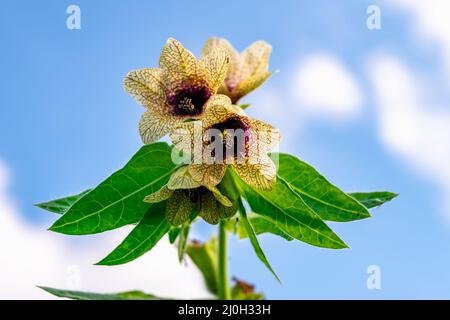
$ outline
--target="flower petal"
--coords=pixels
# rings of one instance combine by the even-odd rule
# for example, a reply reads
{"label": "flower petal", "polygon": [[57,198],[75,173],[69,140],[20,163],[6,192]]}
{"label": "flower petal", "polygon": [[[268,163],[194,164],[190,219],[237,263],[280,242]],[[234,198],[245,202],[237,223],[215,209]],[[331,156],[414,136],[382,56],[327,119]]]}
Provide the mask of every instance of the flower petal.
{"label": "flower petal", "polygon": [[225,206],[220,203],[212,192],[207,192],[202,195],[200,207],[200,211],[199,215],[207,222],[211,224],[217,224],[220,219],[224,219],[228,218],[232,216],[236,213],[237,209],[234,205],[229,206]]}
{"label": "flower petal", "polygon": [[217,94],[215,95],[214,95],[207,101],[207,105],[206,108],[210,107],[219,106],[227,106],[231,105],[231,101],[229,97],[225,95]]}
{"label": "flower petal", "polygon": [[164,86],[161,81],[162,73],[160,69],[142,69],[129,72],[124,79],[124,87],[127,92],[136,99],[139,103],[148,108],[162,110],[164,106],[165,99]]}
{"label": "flower petal", "polygon": [[167,186],[170,190],[183,189],[191,189],[195,188],[200,187],[200,184],[193,180],[189,173],[189,169],[187,165],[181,167],[174,172],[171,176],[167,184]]}
{"label": "flower petal", "polygon": [[231,97],[232,103],[237,103],[239,99],[255,89],[265,82],[271,74],[268,70],[269,58],[272,49],[269,44],[263,41],[256,41],[242,52],[236,61],[230,63],[229,71],[225,81],[226,85],[219,90],[219,93],[224,93]]}
{"label": "flower petal", "polygon": [[[260,152],[265,154],[279,144],[281,140],[281,135],[280,130],[262,121],[255,119],[249,119],[250,126],[252,139],[250,149],[255,151]],[[252,145],[256,142],[257,146]]]}
{"label": "flower petal", "polygon": [[269,59],[272,49],[271,45],[264,41],[256,41],[243,51],[243,53],[241,54],[243,62],[243,75],[247,78],[256,75],[256,74],[266,72],[268,69]]}
{"label": "flower petal", "polygon": [[234,205],[228,207],[221,205],[219,205],[219,217],[222,219],[224,219],[232,217],[237,211],[237,207]]}
{"label": "flower petal", "polygon": [[190,215],[195,207],[195,203],[191,201],[186,190],[174,190],[172,196],[168,200],[166,208],[166,217],[170,223],[175,226],[180,225],[189,219]]}
{"label": "flower petal", "polygon": [[169,133],[170,129],[183,121],[173,116],[160,114],[159,112],[148,109],[144,113],[141,117],[139,124],[139,132],[141,137],[144,144],[149,144],[157,141],[164,136]]}
{"label": "flower petal", "polygon": [[222,194],[218,188],[214,186],[207,186],[207,189],[212,192],[212,193],[216,199],[218,201],[223,205],[227,207],[231,207],[233,205],[231,201],[226,196]]}
{"label": "flower petal", "polygon": [[189,172],[194,180],[204,186],[215,186],[220,183],[224,175],[227,168],[227,164],[218,164],[215,163],[211,164],[189,164]]}
{"label": "flower petal", "polygon": [[219,48],[222,50],[226,50],[228,54],[230,59],[230,63],[236,62],[240,57],[240,55],[231,44],[227,39],[221,38],[212,37],[207,40],[202,50],[202,57],[204,57],[210,54]]}
{"label": "flower petal", "polygon": [[208,72],[203,64],[198,60],[195,57],[190,51],[186,49],[176,40],[172,38],[169,38],[162,50],[159,63],[164,72],[164,82],[172,84],[172,86],[177,87],[179,82],[200,83],[204,84],[206,83],[210,84],[211,80]]}
{"label": "flower petal", "polygon": [[257,189],[264,190],[271,190],[276,180],[276,169],[275,165],[271,159],[267,156],[260,159],[260,163],[252,163],[248,162],[241,164],[234,164],[233,166],[236,172],[243,181],[252,187]]}
{"label": "flower petal", "polygon": [[233,91],[229,94],[233,102],[233,103],[237,103],[241,98],[260,86],[273,74],[270,72],[266,71],[264,72],[258,73],[243,80],[237,85]]}
{"label": "flower petal", "polygon": [[[242,65],[242,60],[241,56],[231,44],[226,39],[220,38],[210,38],[205,44],[202,52],[202,56],[205,56],[214,50],[220,48],[227,51],[229,58],[229,64],[228,71],[226,77],[228,83],[232,82],[237,84],[241,79],[240,76],[240,72]],[[229,91],[227,86],[223,84],[219,90],[219,92],[228,95]]]}
{"label": "flower petal", "polygon": [[231,101],[229,97],[221,94],[217,94],[210,98],[207,103],[205,111],[205,115],[203,119],[203,126],[205,129],[209,127],[214,124],[220,123],[233,116],[234,115],[238,115],[245,114],[241,108],[239,112],[239,110],[231,105]]}
{"label": "flower petal", "polygon": [[223,82],[227,74],[230,61],[229,47],[221,41],[217,41],[213,38],[207,41],[203,50],[202,55],[202,61],[210,74],[212,91],[215,92]]}
{"label": "flower petal", "polygon": [[180,124],[173,128],[169,134],[175,149],[180,150],[183,154],[183,163],[190,163],[194,162],[201,163],[202,161],[203,151],[202,147],[203,143],[203,132],[202,121],[193,121]]}
{"label": "flower petal", "polygon": [[[180,142],[186,140],[186,136],[190,136],[192,141],[198,135],[203,135],[202,130],[208,128],[210,125],[221,122],[225,120],[234,114],[245,115],[245,112],[237,106],[232,106],[230,98],[224,95],[219,94],[217,95],[213,95],[207,102],[205,108],[205,113],[202,119],[203,120],[187,122],[174,127],[170,134],[171,139],[175,143],[176,141]],[[200,137],[201,142],[202,137]]]}
{"label": "flower petal", "polygon": [[211,192],[207,192],[202,194],[199,214],[204,220],[210,224],[218,224],[219,220],[218,203],[216,199],[212,193]]}
{"label": "flower petal", "polygon": [[160,202],[166,200],[172,195],[173,191],[168,189],[167,186],[163,186],[161,189],[149,195],[148,195],[144,198],[144,202],[151,203],[155,203]]}

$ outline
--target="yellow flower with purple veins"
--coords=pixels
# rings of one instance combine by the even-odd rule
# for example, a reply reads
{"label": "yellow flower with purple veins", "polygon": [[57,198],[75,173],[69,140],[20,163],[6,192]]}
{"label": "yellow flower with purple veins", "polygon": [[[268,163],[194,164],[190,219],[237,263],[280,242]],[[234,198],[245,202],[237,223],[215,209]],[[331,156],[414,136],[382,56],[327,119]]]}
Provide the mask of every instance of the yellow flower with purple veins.
{"label": "yellow flower with purple veins", "polygon": [[166,217],[171,225],[178,226],[192,219],[192,212],[196,213],[206,221],[211,224],[217,224],[220,219],[228,218],[232,216],[236,213],[237,208],[216,186],[203,186],[191,178],[188,170],[188,166],[182,166],[173,173],[166,185],[156,192],[145,197],[144,201],[150,203],[154,203],[167,200],[166,209]]}
{"label": "yellow flower with purple veins", "polygon": [[124,80],[124,89],[147,109],[141,118],[139,125],[139,131],[144,143],[148,144],[158,140],[169,132],[170,128],[188,119],[199,119],[208,107],[209,102],[225,78],[228,69],[229,61],[228,52],[218,47],[211,50],[200,59],[195,58],[193,54],[182,46],[177,40],[169,38],[160,55],[159,68],[150,68],[137,70],[129,72]]}
{"label": "yellow flower with purple veins", "polygon": [[231,104],[230,98],[219,95],[206,111],[202,120],[193,121],[181,124],[169,133],[176,150],[189,156],[184,161],[189,163],[189,172],[193,180],[205,186],[214,186],[220,183],[229,165],[231,165],[240,178],[252,187],[264,190],[270,190],[275,182],[276,178],[276,167],[267,153],[279,143],[281,136],[279,130],[264,122],[248,117],[240,107]]}
{"label": "yellow flower with purple veins", "polygon": [[218,92],[226,95],[230,97],[233,104],[237,103],[241,98],[255,89],[265,82],[272,73],[268,71],[269,57],[272,49],[270,44],[263,41],[257,41],[252,44],[241,53],[237,52],[233,46],[225,39],[217,38],[209,38],[204,47],[202,54],[205,57],[218,50],[226,50],[230,59],[230,64],[224,81]]}

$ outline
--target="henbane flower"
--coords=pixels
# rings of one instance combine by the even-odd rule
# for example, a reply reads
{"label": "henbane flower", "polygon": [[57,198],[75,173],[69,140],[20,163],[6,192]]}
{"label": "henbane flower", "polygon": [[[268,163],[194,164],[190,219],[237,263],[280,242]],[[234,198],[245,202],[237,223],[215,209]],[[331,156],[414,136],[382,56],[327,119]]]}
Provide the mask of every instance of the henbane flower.
{"label": "henbane flower", "polygon": [[169,38],[160,55],[159,68],[150,68],[137,70],[129,72],[124,80],[124,89],[147,109],[141,118],[139,125],[139,131],[144,143],[153,143],[168,133],[171,127],[182,122],[187,119],[193,119],[200,118],[208,106],[209,101],[214,95],[225,78],[228,69],[229,61],[228,53],[219,47],[212,49],[199,60],[175,39]]}
{"label": "henbane flower", "polygon": [[230,64],[224,82],[217,92],[229,96],[234,104],[241,98],[258,87],[267,80],[272,73],[268,71],[269,57],[272,49],[270,45],[264,41],[256,41],[241,53],[238,53],[230,43],[226,39],[216,38],[209,38],[205,45],[202,53],[205,57],[218,50],[227,50],[230,60]]}
{"label": "henbane flower", "polygon": [[192,218],[192,212],[197,213],[207,222],[211,224],[217,224],[220,219],[228,218],[234,215],[237,209],[235,205],[215,186],[204,186],[193,180],[188,171],[188,166],[183,166],[176,170],[172,175],[166,185],[156,192],[145,197],[144,202],[153,203],[167,200],[166,209],[166,217],[171,224],[175,226],[180,225]]}
{"label": "henbane flower", "polygon": [[189,173],[195,181],[205,186],[216,186],[222,179],[229,164],[232,166],[241,179],[251,186],[259,189],[270,190],[276,179],[276,169],[275,165],[267,153],[279,143],[281,136],[279,130],[264,122],[248,117],[240,107],[233,105],[227,96],[219,95],[206,111],[202,120],[183,123],[170,132],[170,136],[176,150],[180,150],[183,155],[188,155]]}

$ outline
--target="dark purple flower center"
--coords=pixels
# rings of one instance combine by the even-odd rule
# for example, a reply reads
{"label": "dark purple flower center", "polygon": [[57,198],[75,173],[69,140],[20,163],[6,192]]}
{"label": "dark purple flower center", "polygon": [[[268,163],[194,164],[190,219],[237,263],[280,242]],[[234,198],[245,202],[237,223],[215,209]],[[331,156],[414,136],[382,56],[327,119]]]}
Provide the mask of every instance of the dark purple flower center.
{"label": "dark purple flower center", "polygon": [[192,189],[184,189],[183,191],[189,198],[191,202],[196,203],[199,201],[200,197],[200,192],[199,188],[196,188]]}
{"label": "dark purple flower center", "polygon": [[200,202],[203,195],[208,192],[208,189],[202,186],[199,186],[201,187],[190,189],[185,189],[183,190],[188,196],[191,202],[195,203],[199,203]]}
{"label": "dark purple flower center", "polygon": [[167,99],[168,103],[172,106],[172,114],[178,116],[197,116],[203,113],[205,104],[211,96],[211,92],[209,88],[205,86],[186,85],[180,88],[173,94],[168,96]]}
{"label": "dark purple flower center", "polygon": [[[231,117],[225,121],[214,125],[210,128],[222,133],[220,135],[221,141],[216,141],[218,135],[211,131],[210,140],[211,143],[219,142],[222,149],[222,155],[220,155],[223,160],[228,159],[243,159],[247,152],[247,148],[249,141],[249,124],[243,119],[239,117]],[[211,156],[215,158],[220,156],[216,152],[216,147],[211,152]],[[222,159],[215,159],[219,162]]]}

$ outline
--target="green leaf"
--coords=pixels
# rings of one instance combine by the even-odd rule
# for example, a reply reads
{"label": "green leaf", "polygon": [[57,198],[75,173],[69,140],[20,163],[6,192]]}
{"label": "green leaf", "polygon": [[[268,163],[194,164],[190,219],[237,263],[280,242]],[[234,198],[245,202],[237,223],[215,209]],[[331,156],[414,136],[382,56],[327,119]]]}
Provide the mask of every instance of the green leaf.
{"label": "green leaf", "polygon": [[152,249],[163,236],[169,231],[170,227],[165,215],[165,202],[157,203],[151,208],[149,210],[141,221],[131,232],[117,248],[112,251],[109,255],[96,264],[99,265],[117,265],[129,262],[141,256],[148,251]]}
{"label": "green leaf", "polygon": [[217,254],[217,242],[216,238],[212,237],[208,242],[202,243],[191,241],[186,247],[186,253],[201,272],[202,274],[207,288],[212,294],[217,295],[218,291],[217,286],[217,269],[218,271],[217,263],[218,259]]}
{"label": "green leaf", "polygon": [[59,214],[63,214],[76,202],[89,192],[92,190],[88,189],[78,194],[62,198],[56,199],[51,201],[35,204],[35,206],[48,211]]}
{"label": "green leaf", "polygon": [[254,212],[271,218],[278,228],[294,238],[315,246],[328,248],[339,249],[348,247],[322,220],[322,219],[309,208],[298,194],[294,191],[281,179],[278,178],[272,191],[263,191],[254,189],[246,184],[234,173],[236,183],[242,194],[247,201]]}
{"label": "green leaf", "polygon": [[123,168],[112,175],[93,190],[79,200],[58,220],[51,226],[50,230],[61,233],[75,235],[92,234],[102,232],[140,221],[152,205],[144,202],[144,197],[160,189],[168,180],[175,167],[171,159],[171,148],[165,143],[155,143],[142,147]]}
{"label": "green leaf", "polygon": [[178,258],[180,263],[183,261],[186,248],[187,241],[190,229],[190,221],[187,221],[182,225],[181,230],[179,237],[178,248]]}
{"label": "green leaf", "polygon": [[131,291],[119,293],[109,294],[104,294],[78,291],[64,290],[46,287],[38,286],[40,288],[55,296],[63,298],[67,298],[75,300],[169,300],[166,298],[160,298],[153,295],[144,293],[140,291]]}
{"label": "green leaf", "polygon": [[169,239],[170,244],[173,244],[176,240],[178,237],[180,233],[181,229],[180,227],[174,227],[172,226],[169,231],[168,233]]}
{"label": "green leaf", "polygon": [[240,200],[239,207],[240,223],[242,223],[245,230],[248,236],[250,241],[257,256],[269,270],[280,283],[281,283],[280,279],[278,277],[268,261],[265,255],[260,246],[256,235],[252,227],[247,218],[247,215],[244,207],[241,200]]}
{"label": "green leaf", "polygon": [[248,104],[243,104],[239,105],[240,108],[244,110],[248,108],[249,106],[250,108],[250,104],[246,103]]}
{"label": "green leaf", "polygon": [[279,166],[277,174],[277,179],[283,180],[288,186],[300,195],[306,204],[324,220],[333,221],[344,222],[362,219],[370,217],[368,210],[353,198],[329,182],[318,172],[313,167],[291,155],[287,154],[279,154]]}
{"label": "green leaf", "polygon": [[396,197],[398,196],[398,194],[390,192],[382,191],[378,192],[364,192],[350,193],[348,194],[357,200],[367,208],[372,208],[380,206],[385,203],[390,201]]}
{"label": "green leaf", "polygon": [[[266,233],[270,233],[281,237],[288,241],[292,241],[294,238],[285,232],[276,225],[271,219],[266,216],[259,215],[254,213],[250,213],[247,217],[256,235],[258,235]],[[240,239],[247,238],[248,235],[242,223],[238,222],[237,227],[237,233]]]}

